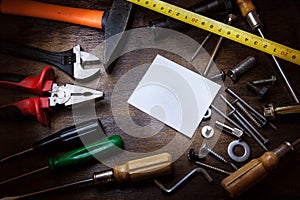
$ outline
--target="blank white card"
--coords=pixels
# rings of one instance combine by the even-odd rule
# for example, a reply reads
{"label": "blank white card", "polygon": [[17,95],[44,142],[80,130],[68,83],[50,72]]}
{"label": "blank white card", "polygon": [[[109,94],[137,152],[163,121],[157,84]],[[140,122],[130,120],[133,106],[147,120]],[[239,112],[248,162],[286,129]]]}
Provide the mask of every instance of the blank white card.
{"label": "blank white card", "polygon": [[192,137],[213,100],[217,94],[221,86],[190,70],[159,55],[157,55],[153,62],[131,95],[127,102],[133,106],[157,119],[185,135],[190,138]]}

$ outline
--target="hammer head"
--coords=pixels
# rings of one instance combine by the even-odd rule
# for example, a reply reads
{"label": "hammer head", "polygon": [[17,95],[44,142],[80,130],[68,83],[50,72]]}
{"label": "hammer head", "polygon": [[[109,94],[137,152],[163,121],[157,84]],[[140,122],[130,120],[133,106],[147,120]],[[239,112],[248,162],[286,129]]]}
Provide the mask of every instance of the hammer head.
{"label": "hammer head", "polygon": [[[123,33],[126,29],[129,19],[132,8],[132,3],[122,0],[114,0],[111,8],[106,19],[105,26],[105,31],[104,54],[104,66],[107,73],[109,74],[111,73],[114,66],[114,62],[119,56],[125,43],[125,42],[122,38]],[[113,36],[115,36],[111,39],[108,39]]]}

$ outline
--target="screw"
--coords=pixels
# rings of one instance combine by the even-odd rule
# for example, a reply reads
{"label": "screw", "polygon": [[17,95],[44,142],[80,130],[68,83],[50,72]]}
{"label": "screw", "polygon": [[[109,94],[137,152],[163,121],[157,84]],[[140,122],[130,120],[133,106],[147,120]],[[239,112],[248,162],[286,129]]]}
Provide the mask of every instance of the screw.
{"label": "screw", "polygon": [[255,85],[266,85],[270,84],[272,85],[276,85],[278,81],[276,76],[272,75],[270,79],[266,79],[258,80],[251,82]]}
{"label": "screw", "polygon": [[[220,37],[214,49],[210,59],[203,73],[204,78],[205,77],[207,76],[210,69],[212,65],[212,63],[221,45],[223,38],[224,37]],[[235,15],[231,14],[227,15],[226,23],[230,25],[231,24],[235,21],[236,21],[237,17]]]}
{"label": "screw", "polygon": [[214,135],[214,129],[210,126],[204,126],[201,131],[202,132],[202,136],[207,139],[209,139],[213,137]]}
{"label": "screw", "polygon": [[254,124],[260,128],[263,126],[259,123],[260,122],[256,120],[248,111],[239,101],[237,98],[233,103],[235,105],[251,120]]}
{"label": "screw", "polygon": [[243,60],[232,69],[228,70],[227,75],[234,81],[238,80],[242,74],[243,74],[255,65],[256,61],[255,57],[251,56],[249,56]]}
{"label": "screw", "polygon": [[257,95],[258,100],[262,100],[267,94],[268,92],[268,88],[264,87],[263,88],[259,88],[250,82],[247,82],[247,89],[248,89],[252,92]]}
{"label": "screw", "polygon": [[[265,139],[248,121],[242,116],[240,112],[238,112],[230,102],[222,95],[220,95],[221,99],[233,110],[228,114],[228,116],[232,116],[231,115],[244,127],[247,132],[246,133],[250,134],[265,151],[269,151],[267,147],[263,144],[266,143],[270,140]],[[259,140],[262,139],[263,141],[262,143],[261,140]],[[260,137],[260,139],[259,139],[258,137]]]}
{"label": "screw", "polygon": [[206,164],[199,161],[201,159],[199,158],[197,153],[195,153],[194,149],[190,149],[188,155],[188,160],[191,161],[195,162],[198,165],[214,170],[225,174],[229,175],[232,173],[219,168]]}
{"label": "screw", "polygon": [[224,70],[221,70],[219,73],[208,78],[209,79],[212,81],[216,81],[220,80],[225,81],[225,76],[226,78]]}
{"label": "screw", "polygon": [[201,158],[205,156],[206,156],[207,153],[209,153],[221,161],[227,164],[230,164],[236,171],[237,169],[237,168],[233,163],[229,163],[227,160],[217,153],[208,147],[207,146],[205,143],[204,146],[203,144],[199,151],[198,157]]}

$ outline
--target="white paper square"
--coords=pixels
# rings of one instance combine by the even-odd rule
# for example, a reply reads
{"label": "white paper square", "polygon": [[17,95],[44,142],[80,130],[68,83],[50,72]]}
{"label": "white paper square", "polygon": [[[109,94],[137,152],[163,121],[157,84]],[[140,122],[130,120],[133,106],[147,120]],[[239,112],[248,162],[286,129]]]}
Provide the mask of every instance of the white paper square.
{"label": "white paper square", "polygon": [[159,55],[157,55],[153,62],[138,85],[133,92],[127,102],[133,106],[159,120],[190,138],[193,136],[202,119],[219,90],[221,86],[207,79],[202,76],[187,69]]}

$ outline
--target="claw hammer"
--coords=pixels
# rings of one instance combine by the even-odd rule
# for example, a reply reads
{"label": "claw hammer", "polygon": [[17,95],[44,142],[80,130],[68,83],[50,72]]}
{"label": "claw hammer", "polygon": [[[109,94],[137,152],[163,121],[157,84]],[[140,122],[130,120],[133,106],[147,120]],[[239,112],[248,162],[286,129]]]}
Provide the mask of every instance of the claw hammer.
{"label": "claw hammer", "polygon": [[64,6],[28,0],[2,0],[0,4],[0,12],[3,14],[7,14],[16,15],[46,19],[55,20],[70,23],[77,24],[100,29],[105,30],[105,41],[109,38],[114,35],[119,35],[114,39],[109,41],[109,45],[105,42],[104,53],[104,66],[107,73],[111,73],[113,66],[110,64],[114,62],[110,60],[115,57],[115,50],[118,50],[118,45],[121,40],[122,32],[125,31],[132,7],[132,4],[123,0],[114,0],[109,12],[100,10],[94,10]]}

